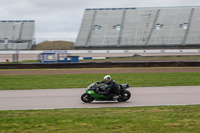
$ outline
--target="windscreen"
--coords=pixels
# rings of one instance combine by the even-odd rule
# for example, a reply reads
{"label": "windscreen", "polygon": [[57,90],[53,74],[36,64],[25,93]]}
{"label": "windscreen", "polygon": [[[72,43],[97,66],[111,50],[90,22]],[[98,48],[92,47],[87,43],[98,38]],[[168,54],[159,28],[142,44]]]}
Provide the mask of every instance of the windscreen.
{"label": "windscreen", "polygon": [[96,88],[97,84],[96,86],[96,83],[94,83],[90,84],[87,88],[88,90],[92,90]]}

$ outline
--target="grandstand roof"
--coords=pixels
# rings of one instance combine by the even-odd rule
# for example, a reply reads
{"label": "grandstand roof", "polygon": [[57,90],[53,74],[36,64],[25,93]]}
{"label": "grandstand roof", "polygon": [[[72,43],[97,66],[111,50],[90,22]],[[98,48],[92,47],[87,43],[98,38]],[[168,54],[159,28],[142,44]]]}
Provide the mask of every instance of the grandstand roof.
{"label": "grandstand roof", "polygon": [[177,8],[200,8],[200,6],[172,6],[170,7],[132,7],[118,8],[87,8],[84,10],[129,10],[144,9],[162,9]]}
{"label": "grandstand roof", "polygon": [[0,20],[0,22],[7,22],[5,23],[14,22],[36,22],[33,20]]}

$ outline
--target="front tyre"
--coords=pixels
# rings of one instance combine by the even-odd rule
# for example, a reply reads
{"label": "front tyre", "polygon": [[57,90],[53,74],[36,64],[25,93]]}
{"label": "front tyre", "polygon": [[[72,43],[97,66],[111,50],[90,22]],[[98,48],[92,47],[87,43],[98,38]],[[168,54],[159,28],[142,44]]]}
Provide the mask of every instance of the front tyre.
{"label": "front tyre", "polygon": [[130,99],[131,95],[131,93],[127,90],[123,91],[123,92],[122,96],[118,99],[117,100],[117,101],[122,102],[124,102]]}
{"label": "front tyre", "polygon": [[83,95],[82,93],[81,99],[83,102],[88,103],[92,102],[94,99],[92,96],[86,93],[84,93]]}

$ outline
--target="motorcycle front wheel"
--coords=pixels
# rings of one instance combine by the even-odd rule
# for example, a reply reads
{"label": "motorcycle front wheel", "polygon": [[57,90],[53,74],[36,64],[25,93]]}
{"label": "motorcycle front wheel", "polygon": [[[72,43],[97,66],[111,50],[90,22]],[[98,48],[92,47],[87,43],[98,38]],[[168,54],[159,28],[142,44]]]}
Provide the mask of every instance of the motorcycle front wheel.
{"label": "motorcycle front wheel", "polygon": [[88,103],[92,102],[94,99],[92,96],[86,93],[84,93],[83,95],[82,93],[81,99],[83,102]]}

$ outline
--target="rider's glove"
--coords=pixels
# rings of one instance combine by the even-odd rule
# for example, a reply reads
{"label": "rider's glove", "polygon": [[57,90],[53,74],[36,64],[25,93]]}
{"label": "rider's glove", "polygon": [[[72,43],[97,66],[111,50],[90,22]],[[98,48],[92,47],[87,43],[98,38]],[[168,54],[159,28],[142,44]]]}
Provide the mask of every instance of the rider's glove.
{"label": "rider's glove", "polygon": [[98,89],[97,94],[101,95],[101,93]]}
{"label": "rider's glove", "polygon": [[96,84],[100,84],[100,82],[96,82]]}
{"label": "rider's glove", "polygon": [[99,88],[97,88],[95,92],[97,94],[101,93],[99,92]]}

